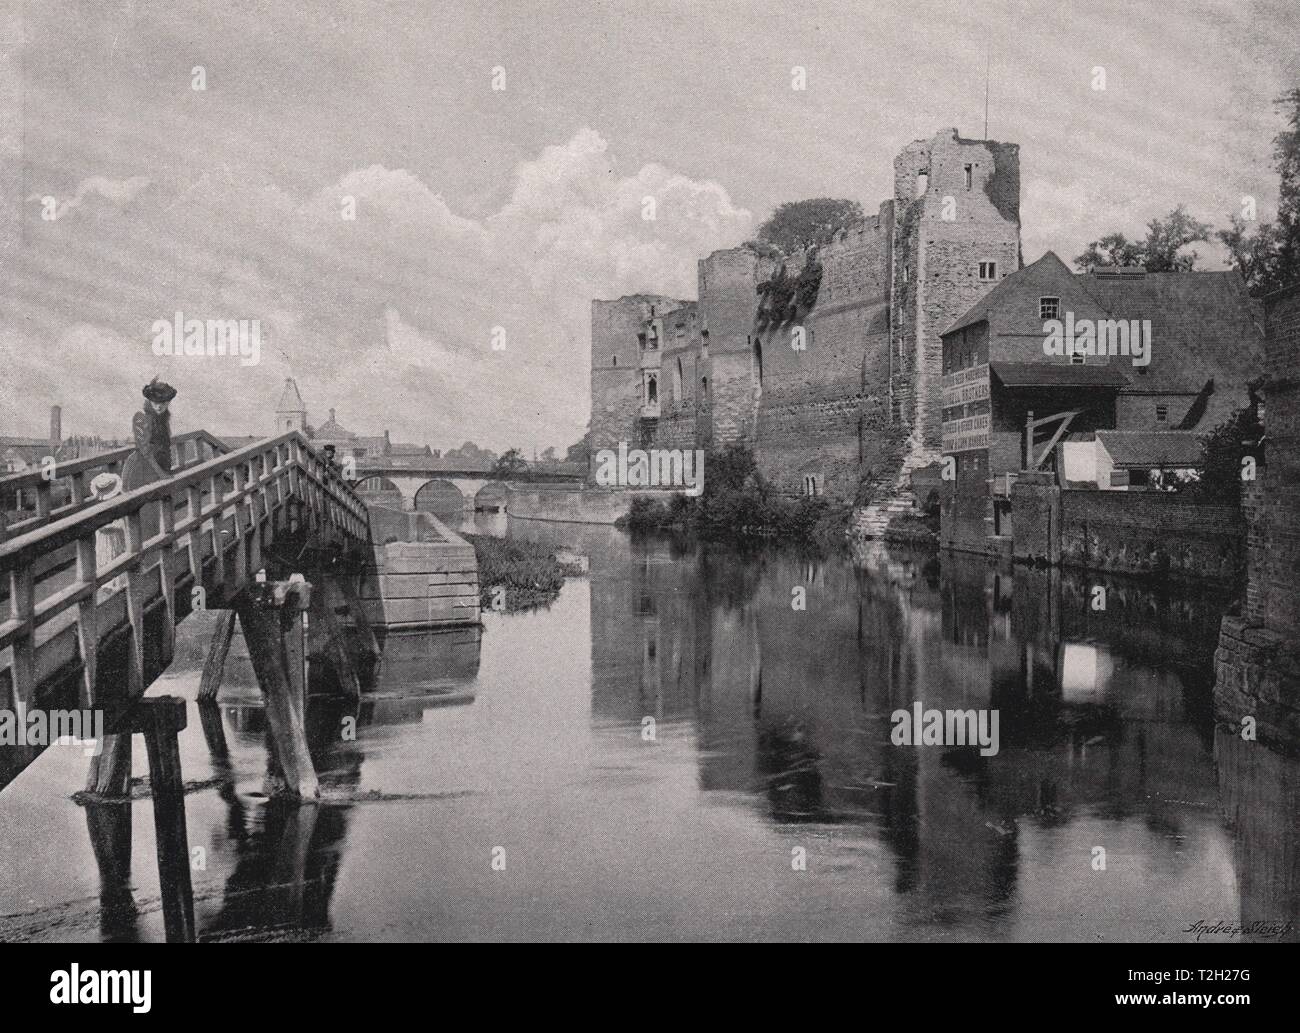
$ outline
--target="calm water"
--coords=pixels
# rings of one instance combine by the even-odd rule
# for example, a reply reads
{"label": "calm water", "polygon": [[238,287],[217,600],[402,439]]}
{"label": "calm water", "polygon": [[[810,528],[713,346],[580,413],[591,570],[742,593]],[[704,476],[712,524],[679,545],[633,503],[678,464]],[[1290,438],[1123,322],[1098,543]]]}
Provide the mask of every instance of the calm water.
{"label": "calm water", "polygon": [[[301,809],[265,797],[266,729],[248,662],[235,656],[218,711],[191,715],[182,743],[190,840],[199,930],[204,939],[550,939],[1179,940],[1195,921],[1299,921],[1297,881],[1300,776],[1294,763],[1215,731],[1211,719],[1212,659],[1223,598],[1161,598],[1115,580],[1104,614],[1090,610],[1090,585],[1069,576],[894,552],[816,562],[776,551],[750,557],[658,539],[637,543],[613,529],[516,522],[509,532],[565,545],[591,557],[591,577],[570,581],[548,611],[485,618],[484,631],[390,640],[380,691],[362,709],[354,741],[340,737],[344,714],[328,701],[313,705],[311,735],[325,799]],[[85,778],[79,749],[51,749],[0,796],[0,939],[163,939],[150,802],[85,810],[68,799]],[[891,745],[889,713],[919,700],[927,707],[998,708],[1001,752]],[[194,617],[178,662],[154,691],[195,697],[206,628]],[[793,587],[806,589],[807,610],[791,609]],[[1093,870],[1096,847],[1105,849],[1105,871]]]}

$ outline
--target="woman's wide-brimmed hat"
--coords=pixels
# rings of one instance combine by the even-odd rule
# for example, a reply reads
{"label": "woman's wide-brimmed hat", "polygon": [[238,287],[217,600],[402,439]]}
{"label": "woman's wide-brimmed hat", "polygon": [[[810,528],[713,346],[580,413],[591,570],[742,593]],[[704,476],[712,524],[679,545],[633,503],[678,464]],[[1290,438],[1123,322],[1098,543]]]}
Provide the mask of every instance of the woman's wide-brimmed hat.
{"label": "woman's wide-brimmed hat", "polygon": [[90,488],[93,496],[97,499],[103,500],[114,496],[122,490],[122,479],[119,475],[108,472],[97,474],[90,482]]}
{"label": "woman's wide-brimmed hat", "polygon": [[177,390],[169,384],[159,381],[156,375],[151,382],[144,387],[142,391],[144,398],[152,402],[169,402],[176,396]]}

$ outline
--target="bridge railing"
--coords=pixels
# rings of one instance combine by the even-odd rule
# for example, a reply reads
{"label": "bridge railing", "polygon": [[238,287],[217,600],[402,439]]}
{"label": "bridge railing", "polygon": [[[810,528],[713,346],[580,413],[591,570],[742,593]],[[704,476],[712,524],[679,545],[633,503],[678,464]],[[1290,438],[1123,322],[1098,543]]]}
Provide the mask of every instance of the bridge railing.
{"label": "bridge railing", "polygon": [[[106,637],[126,632],[128,646],[125,697],[139,697],[157,672],[145,670],[145,615],[162,607],[161,667],[170,661],[175,624],[191,611],[189,593],[196,585],[228,597],[242,590],[257,572],[278,528],[305,529],[313,546],[358,549],[369,543],[369,512],[337,471],[312,450],[299,432],[291,432],[232,452],[216,454],[165,479],[101,503],[88,505],[0,543],[0,678],[7,674],[12,704],[32,705],[42,685],[80,666],[80,705],[96,706],[97,655]],[[111,559],[97,558],[96,541],[101,532],[122,528],[125,547]],[[100,589],[124,581],[123,591]]]}
{"label": "bridge railing", "polygon": [[[74,513],[95,501],[88,487],[96,475],[107,472],[120,475],[125,461],[135,450],[132,445],[83,458],[55,463],[50,473],[40,468],[0,477],[0,514],[13,510],[17,516],[7,525],[0,517],[0,540],[11,538]],[[198,430],[176,436],[172,442],[172,472],[190,468],[213,457],[230,451],[224,443],[206,431]],[[34,514],[24,515],[27,504],[34,504]]]}

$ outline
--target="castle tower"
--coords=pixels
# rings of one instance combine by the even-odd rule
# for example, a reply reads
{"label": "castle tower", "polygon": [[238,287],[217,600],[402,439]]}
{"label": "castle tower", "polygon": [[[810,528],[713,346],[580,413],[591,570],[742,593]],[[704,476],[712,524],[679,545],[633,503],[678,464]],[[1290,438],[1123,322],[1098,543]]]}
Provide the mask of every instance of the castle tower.
{"label": "castle tower", "polygon": [[940,459],[942,350],[941,333],[1004,277],[1020,268],[1019,151],[1017,144],[962,139],[956,129],[949,129],[926,141],[913,141],[895,159],[895,219],[891,313],[893,356],[891,380],[893,416],[910,429],[904,473]]}
{"label": "castle tower", "polygon": [[306,410],[294,378],[287,378],[276,410],[274,435],[278,435],[295,430],[306,435],[307,421]]}

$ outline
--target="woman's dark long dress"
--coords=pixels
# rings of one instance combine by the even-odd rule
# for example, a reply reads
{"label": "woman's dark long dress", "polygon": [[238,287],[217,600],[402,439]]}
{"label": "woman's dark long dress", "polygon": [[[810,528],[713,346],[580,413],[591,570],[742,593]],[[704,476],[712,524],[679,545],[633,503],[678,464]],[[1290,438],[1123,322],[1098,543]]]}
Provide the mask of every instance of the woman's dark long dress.
{"label": "woman's dark long dress", "polygon": [[[169,475],[172,466],[170,423],[170,414],[147,410],[134,414],[132,426],[136,450],[126,461],[122,469],[123,490],[128,492],[163,479],[158,469]],[[142,509],[142,535],[146,540],[158,533],[160,526],[160,505],[152,504]]]}

